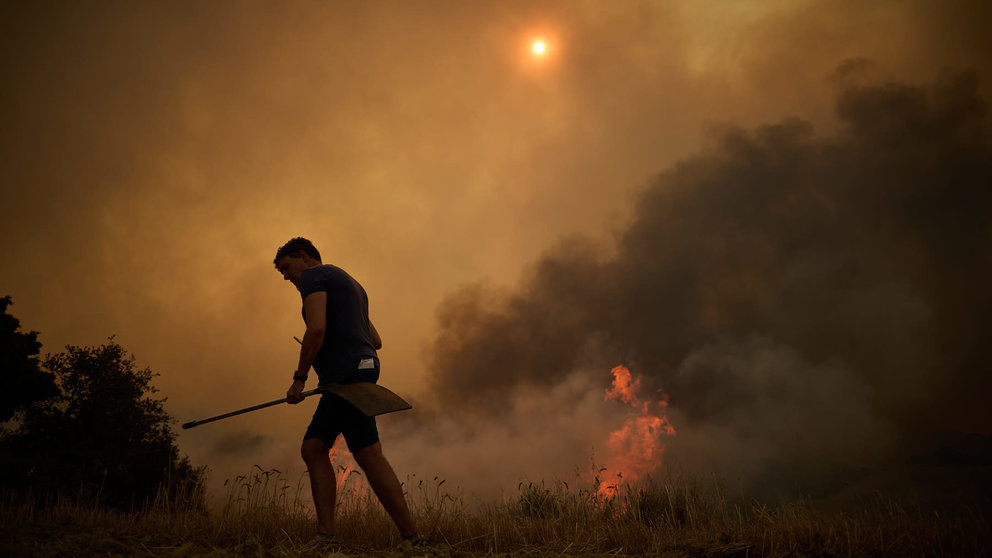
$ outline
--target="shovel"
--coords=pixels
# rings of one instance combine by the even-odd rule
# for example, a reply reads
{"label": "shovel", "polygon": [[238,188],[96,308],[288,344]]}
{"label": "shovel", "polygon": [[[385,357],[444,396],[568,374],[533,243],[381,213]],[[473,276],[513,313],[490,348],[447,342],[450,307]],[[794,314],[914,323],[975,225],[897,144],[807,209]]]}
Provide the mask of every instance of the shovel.
{"label": "shovel", "polygon": [[[412,405],[386,388],[370,382],[359,382],[347,384],[326,384],[315,389],[306,391],[301,394],[304,398],[317,394],[331,393],[337,395],[350,403],[367,416],[374,416],[404,410],[412,409]],[[286,397],[208,418],[183,424],[182,428],[187,429],[204,424],[276,405],[288,402]]]}

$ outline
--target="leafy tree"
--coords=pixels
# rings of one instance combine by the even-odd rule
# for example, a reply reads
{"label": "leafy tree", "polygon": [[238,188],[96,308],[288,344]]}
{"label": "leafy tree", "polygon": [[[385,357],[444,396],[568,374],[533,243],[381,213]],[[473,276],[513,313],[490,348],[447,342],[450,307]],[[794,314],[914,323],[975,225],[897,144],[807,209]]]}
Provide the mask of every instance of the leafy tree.
{"label": "leafy tree", "polygon": [[162,488],[167,490],[173,500],[181,494],[193,497],[197,505],[202,505],[202,469],[194,468],[186,458],[180,458],[169,416],[163,408],[164,399],[155,399],[151,369],[137,369],[132,357],[112,338],[100,347],[68,346],[64,352],[46,358],[42,366],[53,374],[58,394],[26,409],[19,430],[0,444],[3,455],[0,483],[30,486],[35,493],[73,495],[80,494],[98,504],[118,508],[132,508],[152,501]]}
{"label": "leafy tree", "polygon": [[57,392],[52,374],[41,370],[38,360],[41,343],[37,341],[38,332],[20,332],[20,322],[6,310],[13,303],[10,295],[0,298],[0,387],[0,422],[9,421],[19,411],[34,403],[55,396]]}

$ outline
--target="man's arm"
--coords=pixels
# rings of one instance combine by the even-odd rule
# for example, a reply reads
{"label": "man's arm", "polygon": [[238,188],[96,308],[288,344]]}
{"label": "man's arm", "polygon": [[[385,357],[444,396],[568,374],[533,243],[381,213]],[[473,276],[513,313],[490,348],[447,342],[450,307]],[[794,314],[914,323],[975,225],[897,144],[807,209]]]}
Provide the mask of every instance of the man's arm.
{"label": "man's arm", "polygon": [[381,349],[382,345],[381,339],[377,331],[371,321],[369,321],[369,325],[374,349],[377,350]]}
{"label": "man's arm", "polygon": [[[302,377],[306,377],[323,343],[326,326],[326,315],[327,293],[323,291],[318,291],[308,295],[303,301],[305,310],[307,327],[302,340],[299,362],[296,374]],[[302,393],[305,382],[295,379],[287,394],[288,403],[297,403],[303,400]]]}

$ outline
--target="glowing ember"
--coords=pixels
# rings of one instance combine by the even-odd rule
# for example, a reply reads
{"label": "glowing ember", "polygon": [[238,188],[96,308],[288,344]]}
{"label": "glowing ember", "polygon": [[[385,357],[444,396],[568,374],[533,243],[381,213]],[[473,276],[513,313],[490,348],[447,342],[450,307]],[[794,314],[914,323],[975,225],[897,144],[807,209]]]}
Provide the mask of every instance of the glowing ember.
{"label": "glowing ember", "polygon": [[[636,415],[628,418],[620,429],[611,433],[607,441],[610,457],[606,470],[616,475],[618,479],[635,480],[653,472],[660,466],[665,447],[661,437],[675,435],[676,431],[667,418],[668,396],[659,390],[660,398],[656,401],[643,401],[637,396],[640,389],[640,378],[633,378],[626,366],[620,365],[611,370],[614,377],[612,385],[605,393],[605,400],[619,401],[628,405],[636,411]],[[609,497],[615,495],[619,483],[610,484],[601,483],[598,490],[599,496]]]}

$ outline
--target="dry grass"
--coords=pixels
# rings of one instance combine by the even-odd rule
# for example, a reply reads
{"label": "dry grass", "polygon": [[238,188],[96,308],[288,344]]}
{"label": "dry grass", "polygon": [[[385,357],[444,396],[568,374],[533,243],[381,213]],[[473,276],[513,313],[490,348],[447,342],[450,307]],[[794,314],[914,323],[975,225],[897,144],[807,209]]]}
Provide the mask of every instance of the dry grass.
{"label": "dry grass", "polygon": [[[435,544],[426,554],[445,556],[489,554],[544,555],[773,556],[992,556],[990,524],[981,513],[963,508],[951,519],[918,506],[907,506],[878,496],[862,503],[852,512],[820,512],[812,502],[802,501],[772,506],[752,500],[731,501],[714,488],[704,489],[691,482],[648,483],[638,487],[620,486],[611,498],[596,496],[597,486],[576,489],[563,482],[521,484],[515,497],[505,501],[470,505],[448,490],[443,480],[408,478],[405,488],[422,533]],[[256,469],[228,483],[228,501],[219,511],[194,510],[162,498],[140,513],[122,513],[94,508],[67,498],[49,505],[38,505],[29,497],[7,495],[0,509],[0,556],[317,556],[307,545],[315,529],[304,479],[291,484],[277,471]],[[338,534],[347,554],[395,556],[399,535],[371,494],[345,486],[338,513]]]}

